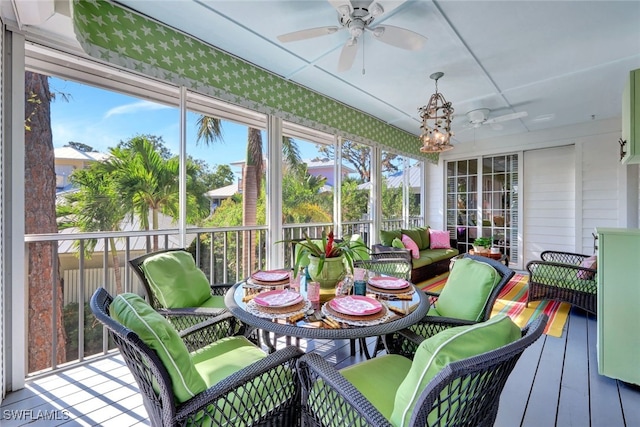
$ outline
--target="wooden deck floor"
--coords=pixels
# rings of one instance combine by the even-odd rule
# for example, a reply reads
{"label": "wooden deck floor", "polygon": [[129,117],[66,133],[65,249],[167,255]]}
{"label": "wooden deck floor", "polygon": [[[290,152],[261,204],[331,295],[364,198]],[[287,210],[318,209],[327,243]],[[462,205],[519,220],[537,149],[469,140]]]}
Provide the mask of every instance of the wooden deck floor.
{"label": "wooden deck floor", "polygon": [[[554,426],[590,426],[595,427],[640,426],[640,388],[598,375],[596,353],[596,319],[573,309],[562,338],[544,336],[524,353],[511,376],[502,395],[496,426],[512,427],[517,426],[537,427]],[[28,425],[35,426],[116,426],[120,427],[148,425],[148,420],[134,381],[119,354],[50,376],[29,382],[25,389],[8,394],[0,407],[0,426],[5,427]],[[316,351],[340,368],[361,360],[363,356],[350,357],[348,341],[303,341],[300,346],[306,351]]]}

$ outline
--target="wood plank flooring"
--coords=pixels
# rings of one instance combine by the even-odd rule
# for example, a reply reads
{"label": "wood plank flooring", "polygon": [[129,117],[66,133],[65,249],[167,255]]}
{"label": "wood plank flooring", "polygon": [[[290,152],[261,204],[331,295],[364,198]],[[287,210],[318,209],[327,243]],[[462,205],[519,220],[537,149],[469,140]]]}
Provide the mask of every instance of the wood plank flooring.
{"label": "wood plank flooring", "polygon": [[[561,338],[544,336],[525,352],[516,366],[502,394],[496,426],[512,427],[579,426],[603,427],[640,426],[640,388],[598,375],[596,352],[596,322],[594,317],[573,309]],[[119,354],[105,358],[46,377],[28,382],[25,389],[9,393],[0,406],[0,425],[4,427],[25,426],[115,426],[120,427],[150,425],[133,379]],[[301,349],[318,352],[339,368],[361,361],[362,355],[350,356],[348,341],[301,340]],[[374,342],[371,338],[368,346],[372,348]]]}

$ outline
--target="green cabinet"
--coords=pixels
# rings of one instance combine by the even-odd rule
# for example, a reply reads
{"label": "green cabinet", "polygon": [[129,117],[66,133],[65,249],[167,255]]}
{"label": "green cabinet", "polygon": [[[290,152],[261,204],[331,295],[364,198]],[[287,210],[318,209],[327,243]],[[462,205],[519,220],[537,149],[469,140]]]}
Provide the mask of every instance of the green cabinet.
{"label": "green cabinet", "polygon": [[620,143],[621,157],[622,163],[640,163],[640,69],[631,71],[623,93],[622,112],[622,135]]}
{"label": "green cabinet", "polygon": [[634,384],[640,384],[640,334],[637,330],[640,326],[640,229],[598,228],[597,232],[598,236],[598,262],[597,267],[598,289],[597,340],[598,370],[599,374]]}

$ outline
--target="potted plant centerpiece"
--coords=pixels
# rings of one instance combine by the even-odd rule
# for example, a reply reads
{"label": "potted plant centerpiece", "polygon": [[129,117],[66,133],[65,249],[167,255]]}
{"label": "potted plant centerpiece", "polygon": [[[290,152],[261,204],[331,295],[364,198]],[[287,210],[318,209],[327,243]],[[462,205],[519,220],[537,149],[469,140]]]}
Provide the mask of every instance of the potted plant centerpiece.
{"label": "potted plant centerpiece", "polygon": [[360,239],[356,240],[349,240],[335,241],[334,236],[333,229],[328,234],[323,230],[321,240],[313,240],[304,233],[304,239],[300,241],[296,241],[294,273],[297,273],[301,264],[304,260],[309,259],[308,269],[311,279],[320,283],[320,287],[324,289],[333,289],[338,282],[344,278],[346,268],[353,274],[353,261],[363,259],[363,255],[368,253],[368,248]]}
{"label": "potted plant centerpiece", "polygon": [[477,254],[488,252],[492,244],[492,242],[490,238],[486,237],[478,237],[473,241],[474,252]]}

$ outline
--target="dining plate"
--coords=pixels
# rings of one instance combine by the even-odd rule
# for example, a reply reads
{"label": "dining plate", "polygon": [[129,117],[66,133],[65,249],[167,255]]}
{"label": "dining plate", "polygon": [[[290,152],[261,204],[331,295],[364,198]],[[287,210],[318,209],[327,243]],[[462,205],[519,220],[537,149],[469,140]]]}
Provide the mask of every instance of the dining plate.
{"label": "dining plate", "polygon": [[329,302],[330,307],[337,312],[343,314],[355,316],[360,316],[371,315],[379,312],[382,308],[381,303],[375,299],[370,297],[355,295],[347,295],[349,296],[336,297]]}
{"label": "dining plate", "polygon": [[261,293],[253,299],[257,305],[265,307],[287,307],[298,303],[303,299],[302,295],[297,292],[286,289],[284,290],[274,290]]}
{"label": "dining plate", "polygon": [[373,277],[369,279],[368,283],[377,288],[382,289],[390,289],[388,290],[403,289],[409,287],[409,282],[403,279],[391,277]]}
{"label": "dining plate", "polygon": [[266,282],[280,282],[286,280],[288,280],[289,276],[289,270],[269,270],[263,271],[263,269],[251,274],[251,278],[257,281]]}

